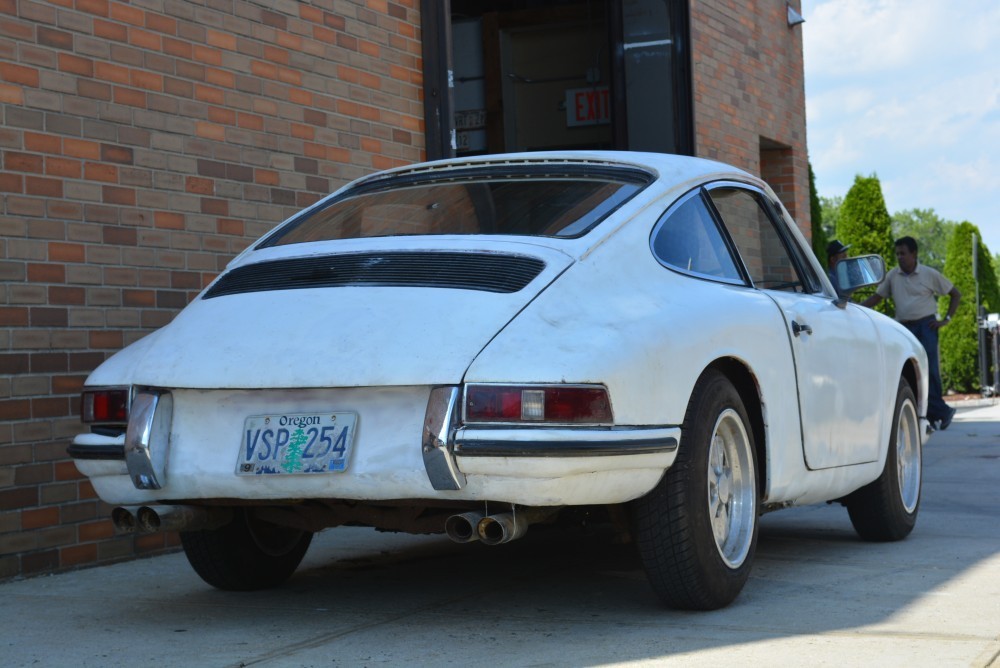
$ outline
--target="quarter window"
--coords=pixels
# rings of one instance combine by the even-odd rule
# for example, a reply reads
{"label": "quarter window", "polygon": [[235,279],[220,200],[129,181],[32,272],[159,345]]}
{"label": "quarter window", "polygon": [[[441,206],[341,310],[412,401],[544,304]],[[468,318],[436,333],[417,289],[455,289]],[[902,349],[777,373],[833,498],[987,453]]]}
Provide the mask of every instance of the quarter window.
{"label": "quarter window", "polygon": [[652,237],[652,250],[659,261],[669,267],[700,276],[733,283],[743,283],[740,273],[721,232],[703,198],[700,189],[689,194],[667,212],[654,229]]}
{"label": "quarter window", "polygon": [[756,194],[747,190],[728,187],[715,187],[708,192],[742,258],[749,277],[756,286],[763,289],[787,290],[800,292],[805,290],[795,265],[771,218]]}

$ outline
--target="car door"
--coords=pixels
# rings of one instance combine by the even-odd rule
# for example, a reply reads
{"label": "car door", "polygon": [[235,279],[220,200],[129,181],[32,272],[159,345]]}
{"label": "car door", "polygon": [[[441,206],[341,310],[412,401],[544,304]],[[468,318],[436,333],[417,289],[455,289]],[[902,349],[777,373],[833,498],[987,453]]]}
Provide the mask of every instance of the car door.
{"label": "car door", "polygon": [[885,382],[881,350],[874,323],[862,307],[852,304],[837,306],[834,297],[826,293],[800,247],[762,191],[742,184],[718,183],[708,188],[709,197],[740,255],[749,280],[775,302],[783,314],[795,362],[797,395],[786,400],[797,402],[801,417],[804,455],[808,468],[819,469],[877,461]]}

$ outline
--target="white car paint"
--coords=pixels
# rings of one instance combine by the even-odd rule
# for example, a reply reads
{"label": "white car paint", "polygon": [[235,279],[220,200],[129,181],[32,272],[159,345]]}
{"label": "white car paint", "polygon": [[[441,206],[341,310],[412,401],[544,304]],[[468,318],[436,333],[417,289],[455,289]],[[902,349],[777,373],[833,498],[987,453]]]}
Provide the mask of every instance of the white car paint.
{"label": "white car paint", "polygon": [[[278,257],[391,249],[508,251],[544,259],[547,268],[522,292],[500,295],[452,289],[363,287],[274,291],[195,301],[169,325],[112,358],[92,374],[86,385],[143,385],[171,389],[175,400],[165,484],[160,491],[136,489],[119,462],[76,460],[104,500],[115,505],[216,498],[259,500],[299,498],[505,501],[525,505],[581,505],[625,502],[648,493],[677,453],[533,460],[504,457],[457,457],[467,482],[461,490],[439,490],[431,486],[420,454],[420,430],[432,386],[468,382],[509,383],[599,383],[609,388],[616,426],[680,428],[693,387],[708,365],[729,358],[750,370],[762,407],[766,437],[764,502],[777,505],[807,503],[837,498],[877,478],[884,464],[896,387],[908,359],[925,368],[924,350],[909,335],[880,315],[833,306],[834,292],[815,259],[809,256],[826,293],[807,297],[695,279],[664,268],[649,253],[649,234],[656,219],[681,195],[705,180],[722,179],[750,184],[777,199],[760,179],[722,165],[662,155],[557,153],[514,156],[508,160],[587,160],[642,165],[662,177],[580,239],[434,237],[361,239],[246,250],[229,268]],[[332,475],[240,477],[233,474],[244,418],[261,412],[303,412],[313,410],[355,410],[361,415],[349,471]],[[789,320],[807,318],[815,334],[792,337]],[[920,374],[920,415],[926,407],[926,378]],[[76,445],[93,444],[94,434],[79,435]],[[790,223],[789,233],[803,245],[802,234]]]}

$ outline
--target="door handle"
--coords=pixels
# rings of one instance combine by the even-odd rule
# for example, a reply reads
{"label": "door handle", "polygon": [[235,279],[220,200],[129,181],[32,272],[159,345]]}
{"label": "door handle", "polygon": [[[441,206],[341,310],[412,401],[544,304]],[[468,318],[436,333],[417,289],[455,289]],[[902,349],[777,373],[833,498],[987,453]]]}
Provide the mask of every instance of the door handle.
{"label": "door handle", "polygon": [[806,324],[799,324],[798,322],[793,320],[791,324],[793,333],[796,337],[803,333],[810,334],[810,336],[813,332],[812,328]]}

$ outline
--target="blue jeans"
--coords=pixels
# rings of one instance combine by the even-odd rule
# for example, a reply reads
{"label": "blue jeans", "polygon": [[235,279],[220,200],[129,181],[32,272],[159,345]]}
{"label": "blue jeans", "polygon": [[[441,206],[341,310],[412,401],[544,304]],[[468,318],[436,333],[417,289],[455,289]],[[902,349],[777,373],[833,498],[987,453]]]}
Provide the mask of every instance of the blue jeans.
{"label": "blue jeans", "polygon": [[927,419],[932,422],[944,419],[949,415],[951,410],[944,401],[942,395],[942,384],[939,366],[938,331],[930,326],[936,321],[936,316],[932,315],[918,320],[901,323],[918,339],[925,349],[928,358],[929,376]]}

